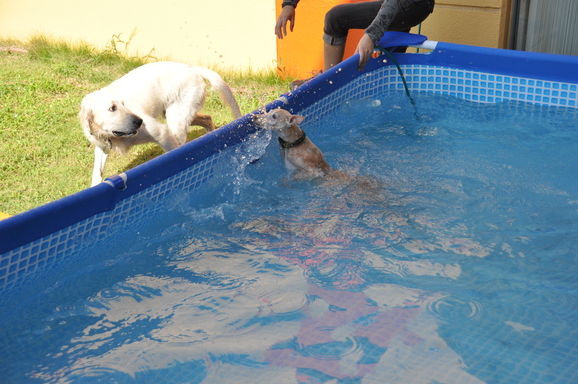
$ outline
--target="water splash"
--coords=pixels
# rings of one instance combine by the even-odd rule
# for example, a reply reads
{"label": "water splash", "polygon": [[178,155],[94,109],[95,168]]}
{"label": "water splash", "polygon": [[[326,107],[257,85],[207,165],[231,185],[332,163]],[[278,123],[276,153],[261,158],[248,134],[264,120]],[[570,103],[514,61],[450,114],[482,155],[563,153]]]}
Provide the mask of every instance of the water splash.
{"label": "water splash", "polygon": [[227,175],[231,180],[234,195],[239,195],[244,187],[258,182],[248,177],[245,171],[247,166],[258,161],[263,156],[272,136],[271,131],[265,130],[260,130],[249,136],[248,140],[235,147],[234,154],[230,159],[232,167],[233,168],[231,173]]}

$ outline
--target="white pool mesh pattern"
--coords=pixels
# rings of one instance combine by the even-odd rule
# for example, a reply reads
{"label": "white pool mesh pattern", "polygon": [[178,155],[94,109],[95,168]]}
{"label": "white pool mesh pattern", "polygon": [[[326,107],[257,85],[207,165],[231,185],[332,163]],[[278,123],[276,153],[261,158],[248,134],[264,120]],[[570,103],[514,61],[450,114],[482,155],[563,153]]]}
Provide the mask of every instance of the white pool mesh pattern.
{"label": "white pool mesh pattern", "polygon": [[213,176],[214,166],[222,154],[217,153],[212,156],[179,173],[172,176],[130,197],[119,202],[112,211],[101,213],[25,245],[3,254],[0,259],[0,292],[19,286],[29,279],[23,279],[34,273],[48,269],[58,261],[67,259],[78,252],[93,246],[97,241],[101,241],[118,229],[128,225],[137,226],[138,222],[155,213],[163,207],[155,203],[162,199],[174,189],[179,189],[190,192],[198,188]]}
{"label": "white pool mesh pattern", "polygon": [[[525,78],[434,66],[416,65],[402,65],[401,68],[410,92],[431,93],[455,97],[482,103],[497,103],[505,101],[517,101],[547,106],[578,108],[578,84],[547,81]],[[359,99],[394,90],[404,91],[404,83],[396,66],[388,66],[360,76],[323,99],[301,112],[306,117],[319,119],[334,111],[346,100]]]}

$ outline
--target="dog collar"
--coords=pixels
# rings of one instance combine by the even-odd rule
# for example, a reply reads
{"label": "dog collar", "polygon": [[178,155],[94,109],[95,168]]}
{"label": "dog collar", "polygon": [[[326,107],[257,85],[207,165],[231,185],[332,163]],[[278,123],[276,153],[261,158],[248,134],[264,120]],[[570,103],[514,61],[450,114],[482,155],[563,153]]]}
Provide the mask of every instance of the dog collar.
{"label": "dog collar", "polygon": [[288,142],[284,140],[280,137],[278,137],[279,142],[282,148],[289,148],[297,146],[303,142],[306,138],[306,135],[304,131],[303,132],[303,133],[301,137],[300,137],[296,140],[292,142]]}

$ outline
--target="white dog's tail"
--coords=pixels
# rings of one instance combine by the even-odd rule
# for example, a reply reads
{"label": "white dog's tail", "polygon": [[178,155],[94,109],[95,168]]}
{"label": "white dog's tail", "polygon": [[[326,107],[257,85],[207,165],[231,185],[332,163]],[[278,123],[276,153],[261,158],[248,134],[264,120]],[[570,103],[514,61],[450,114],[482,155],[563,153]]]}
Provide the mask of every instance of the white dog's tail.
{"label": "white dog's tail", "polygon": [[225,104],[229,106],[236,120],[242,116],[240,109],[236,100],[230,88],[227,84],[222,78],[219,74],[212,70],[204,67],[197,67],[198,73],[204,78],[209,81],[213,89],[216,89],[219,93],[222,100]]}

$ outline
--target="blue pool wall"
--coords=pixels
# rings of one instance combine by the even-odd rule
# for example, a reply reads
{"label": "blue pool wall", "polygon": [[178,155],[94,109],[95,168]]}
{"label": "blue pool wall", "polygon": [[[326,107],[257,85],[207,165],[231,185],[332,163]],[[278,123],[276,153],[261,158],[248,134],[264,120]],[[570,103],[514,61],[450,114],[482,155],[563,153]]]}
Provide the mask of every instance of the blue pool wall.
{"label": "blue pool wall", "polygon": [[[162,202],[174,189],[192,193],[214,176],[216,164],[226,155],[224,150],[247,140],[256,130],[249,114],[221,128],[118,176],[110,177],[106,182],[34,209],[0,221],[0,296],[20,287],[24,287],[31,281],[42,279],[46,272],[61,265],[62,261],[73,262],[95,246],[105,244],[113,233],[128,228],[136,230],[147,225],[147,219],[165,209]],[[434,49],[417,53],[394,53],[393,57],[401,69],[411,93],[431,93],[452,96],[481,103],[495,103],[510,100],[547,106],[578,108],[578,57],[533,53],[441,43],[428,42]],[[369,62],[363,72],[357,71],[357,54],[292,92],[281,95],[278,100],[264,107],[268,110],[280,107],[305,116],[308,124],[335,112],[345,100],[358,99],[405,89],[395,62],[386,54]]]}

